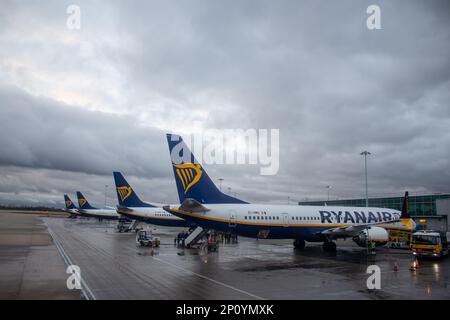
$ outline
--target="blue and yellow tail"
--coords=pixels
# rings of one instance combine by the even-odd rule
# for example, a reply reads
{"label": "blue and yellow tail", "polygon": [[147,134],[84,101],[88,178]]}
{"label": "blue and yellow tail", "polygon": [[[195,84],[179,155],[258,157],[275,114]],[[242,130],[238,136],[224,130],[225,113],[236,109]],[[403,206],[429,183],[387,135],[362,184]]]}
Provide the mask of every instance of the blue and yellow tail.
{"label": "blue and yellow tail", "polygon": [[129,207],[156,207],[152,205],[141,201],[137,195],[129,184],[120,172],[113,172],[118,200],[120,206]]}
{"label": "blue and yellow tail", "polygon": [[403,201],[401,212],[401,218],[408,219],[412,218],[411,217],[409,211],[409,193],[410,192],[406,191],[404,196]]}
{"label": "blue and yellow tail", "polygon": [[64,194],[64,198],[65,204],[67,210],[72,209],[76,209],[76,207],[72,201],[67,194]]}
{"label": "blue and yellow tail", "polygon": [[77,195],[79,207],[81,209],[98,209],[96,208],[91,206],[87,200],[80,191],[77,191]]}
{"label": "blue and yellow tail", "polygon": [[403,203],[401,211],[400,222],[401,222],[406,226],[409,231],[413,232],[416,228],[416,224],[412,218],[411,217],[409,210],[409,195],[408,191],[406,191],[403,199]]}
{"label": "blue and yellow tail", "polygon": [[224,194],[217,188],[201,165],[196,160],[194,156],[180,136],[171,134],[167,134],[167,139],[172,162],[173,170],[176,182],[180,203],[183,203],[184,199],[191,198],[201,203],[207,204],[222,203],[246,203],[246,202],[234,197]]}

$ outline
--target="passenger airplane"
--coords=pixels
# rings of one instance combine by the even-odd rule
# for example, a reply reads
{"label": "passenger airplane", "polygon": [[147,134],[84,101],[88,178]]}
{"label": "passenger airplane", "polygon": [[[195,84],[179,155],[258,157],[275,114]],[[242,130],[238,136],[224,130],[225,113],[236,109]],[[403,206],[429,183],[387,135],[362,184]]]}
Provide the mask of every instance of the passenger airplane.
{"label": "passenger airplane", "polygon": [[82,194],[80,191],[77,191],[77,195],[79,207],[78,211],[82,216],[98,218],[100,220],[104,219],[107,220],[118,220],[120,217],[116,210],[111,208],[96,208],[91,206],[87,200]]}
{"label": "passenger airplane", "polygon": [[116,212],[131,219],[151,224],[157,225],[177,227],[190,227],[195,225],[194,223],[184,220],[167,212],[160,206],[158,206],[141,201],[130,185],[128,183],[120,172],[113,172],[117,195],[119,204]]}
{"label": "passenger airplane", "polygon": [[294,239],[294,246],[302,250],[305,246],[305,241],[312,242],[323,242],[323,248],[327,251],[335,251],[336,245],[332,240],[351,237],[359,246],[366,246],[366,239],[373,241],[379,245],[388,242],[388,229],[393,229],[409,231],[414,230],[415,224],[407,214],[407,192],[405,195],[403,212],[386,208],[364,207],[306,206],[251,204],[237,198],[222,193],[211,180],[205,170],[197,161],[180,136],[168,134],[167,136],[174,174],[181,206],[164,206],[165,210],[179,217],[196,223],[201,227],[224,231],[230,231],[239,235],[256,238],[285,239]]}
{"label": "passenger airplane", "polygon": [[67,194],[64,194],[64,198],[66,209],[65,211],[69,213],[74,215],[78,215],[79,214],[76,207],[72,201]]}

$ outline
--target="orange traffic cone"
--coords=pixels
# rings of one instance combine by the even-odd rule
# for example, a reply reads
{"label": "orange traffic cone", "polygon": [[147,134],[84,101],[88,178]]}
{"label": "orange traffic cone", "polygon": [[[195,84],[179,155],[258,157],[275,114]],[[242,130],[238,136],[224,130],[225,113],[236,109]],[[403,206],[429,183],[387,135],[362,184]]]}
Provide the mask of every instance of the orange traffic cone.
{"label": "orange traffic cone", "polygon": [[394,263],[394,271],[398,271],[398,265],[396,260]]}
{"label": "orange traffic cone", "polygon": [[420,268],[419,262],[417,256],[415,259],[415,268],[418,269]]}

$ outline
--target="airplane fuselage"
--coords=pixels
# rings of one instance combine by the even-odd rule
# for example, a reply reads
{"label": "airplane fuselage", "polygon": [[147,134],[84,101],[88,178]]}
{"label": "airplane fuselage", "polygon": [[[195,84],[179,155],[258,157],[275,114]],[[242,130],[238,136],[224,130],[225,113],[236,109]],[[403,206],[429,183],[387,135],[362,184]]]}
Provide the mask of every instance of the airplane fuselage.
{"label": "airplane fuselage", "polygon": [[120,216],[114,209],[78,209],[78,214],[82,216],[108,220],[117,220],[121,217]]}
{"label": "airplane fuselage", "polygon": [[171,207],[168,211],[178,216],[189,220],[207,228],[232,232],[243,236],[261,238],[284,239],[296,239],[300,238],[310,241],[323,241],[324,237],[321,232],[330,228],[355,226],[373,223],[386,229],[397,229],[406,230],[410,227],[399,221],[401,212],[396,210],[384,208],[362,207],[303,206],[281,205],[242,204],[206,204],[207,212],[193,212],[185,211]]}
{"label": "airplane fuselage", "polygon": [[185,220],[167,212],[163,208],[159,207],[128,207],[125,209],[121,209],[120,206],[116,212],[131,219],[151,224],[164,226],[175,227],[190,227],[196,225],[193,222]]}

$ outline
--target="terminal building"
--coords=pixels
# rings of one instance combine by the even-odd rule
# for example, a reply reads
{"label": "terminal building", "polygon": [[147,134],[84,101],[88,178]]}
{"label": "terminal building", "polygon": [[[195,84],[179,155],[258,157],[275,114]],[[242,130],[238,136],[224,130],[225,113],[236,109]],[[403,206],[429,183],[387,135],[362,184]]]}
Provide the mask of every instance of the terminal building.
{"label": "terminal building", "polygon": [[[409,195],[409,212],[418,225],[419,229],[439,230],[446,231],[450,230],[448,224],[450,221],[448,217],[450,214],[450,194],[431,194],[427,195]],[[366,198],[360,198],[358,199],[328,200],[316,201],[300,201],[298,205],[316,205],[321,206],[325,205],[332,206],[343,206],[366,207]],[[385,197],[369,198],[369,207],[391,208],[392,209],[401,210],[403,201],[403,196],[399,196],[397,197]]]}

